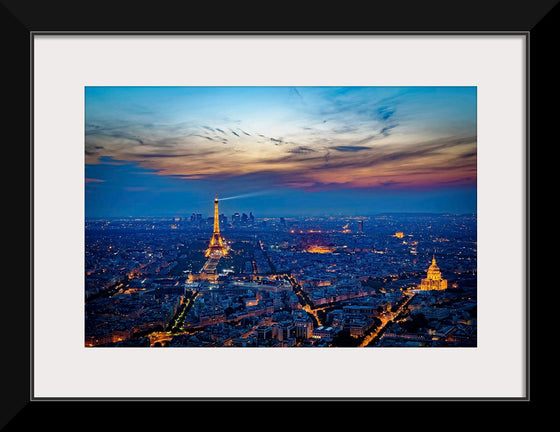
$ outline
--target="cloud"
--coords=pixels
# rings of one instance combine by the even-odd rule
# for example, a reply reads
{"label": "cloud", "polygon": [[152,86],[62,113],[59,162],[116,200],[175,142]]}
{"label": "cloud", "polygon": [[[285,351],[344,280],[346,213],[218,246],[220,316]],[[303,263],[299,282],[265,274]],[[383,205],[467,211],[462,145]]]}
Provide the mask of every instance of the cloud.
{"label": "cloud", "polygon": [[86,130],[86,136],[101,135],[113,138],[134,141],[141,145],[145,144],[144,140],[137,135],[132,134],[123,129],[121,130],[115,130],[105,129],[99,126],[93,129]]}
{"label": "cloud", "polygon": [[392,181],[386,181],[384,182],[379,182],[380,186],[385,187],[400,186],[405,184],[409,184],[408,182]]}
{"label": "cloud", "polygon": [[136,153],[134,156],[139,159],[162,158],[188,158],[199,155],[196,153],[189,152],[179,153],[176,152],[172,153]]}
{"label": "cloud", "polygon": [[393,125],[384,126],[379,133],[381,135],[385,136],[385,137],[389,136],[391,130],[398,126],[398,124],[391,124]]}
{"label": "cloud", "polygon": [[459,155],[458,154],[458,158],[468,159],[469,158],[475,157],[477,156],[477,152],[476,149],[473,151],[468,151]]}
{"label": "cloud", "polygon": [[[422,184],[455,181],[476,175],[476,127],[473,134],[467,133],[470,123],[466,126],[455,120],[448,127],[453,133],[432,126],[436,123],[425,123],[422,110],[407,108],[404,90],[353,88],[319,88],[305,91],[306,104],[296,103],[303,93],[295,89],[288,93],[289,105],[282,100],[269,111],[261,108],[273,101],[268,99],[251,113],[247,99],[242,101],[244,120],[231,120],[235,107],[219,102],[210,114],[192,108],[190,116],[181,115],[181,119],[156,117],[147,119],[117,117],[108,119],[104,112],[86,121],[86,163],[101,163],[102,157],[135,163],[160,175],[184,180],[197,178],[226,180],[253,174],[260,181],[267,175],[278,185],[334,187],[338,185],[361,187],[399,187],[414,181]],[[422,122],[413,118],[412,114],[420,116]]]}
{"label": "cloud", "polygon": [[395,142],[379,141],[373,146],[357,145],[355,140],[345,143],[343,136],[337,145],[330,144],[331,136],[313,134],[300,136],[297,143],[280,138],[271,137],[264,141],[243,142],[235,146],[222,146],[228,142],[226,137],[212,137],[195,133],[190,133],[180,137],[164,138],[161,145],[156,141],[143,145],[127,143],[111,138],[97,151],[98,141],[92,142],[86,148],[87,157],[96,157],[90,153],[103,151],[103,155],[111,156],[115,160],[122,160],[139,163],[141,167],[150,169],[157,174],[185,180],[190,179],[234,178],[253,173],[259,179],[262,173],[275,173],[271,178],[278,185],[313,189],[317,185],[324,187],[351,187],[403,187],[414,179],[418,184],[439,183],[469,176],[476,175],[476,162],[471,159],[476,153],[476,136],[451,136],[431,140]]}
{"label": "cloud", "polygon": [[367,135],[367,136],[356,141],[353,144],[358,146],[364,144],[370,143],[372,141],[381,139],[390,136],[392,130],[398,126],[398,124],[391,124],[393,125],[389,125],[382,127],[380,131],[376,133]]}
{"label": "cloud", "polygon": [[365,150],[369,150],[372,148],[365,146],[336,146],[330,148],[341,152],[356,152]]}
{"label": "cloud", "polygon": [[201,135],[195,134],[191,136],[197,136],[203,138],[204,138],[211,141],[215,141],[214,138],[210,137],[211,136]]}
{"label": "cloud", "polygon": [[390,119],[393,115],[395,112],[395,108],[393,108],[386,106],[382,106],[377,109],[377,114],[381,120],[386,121]]}
{"label": "cloud", "polygon": [[[370,167],[378,165],[408,160],[421,164],[423,158],[431,157],[437,155],[440,151],[444,150],[448,151],[456,147],[460,147],[466,144],[475,142],[476,137],[465,138],[449,137],[435,140],[413,143],[415,144],[390,144],[379,147],[377,147],[365,157],[363,156],[357,159],[341,159],[337,162],[331,163],[331,168],[335,167],[342,168]],[[452,160],[455,156],[451,156],[443,160],[451,158]],[[365,147],[362,149],[369,149],[369,147]]]}
{"label": "cloud", "polygon": [[299,146],[297,147],[292,149],[288,149],[287,152],[290,153],[296,154],[311,153],[317,151],[312,148],[304,146]]}

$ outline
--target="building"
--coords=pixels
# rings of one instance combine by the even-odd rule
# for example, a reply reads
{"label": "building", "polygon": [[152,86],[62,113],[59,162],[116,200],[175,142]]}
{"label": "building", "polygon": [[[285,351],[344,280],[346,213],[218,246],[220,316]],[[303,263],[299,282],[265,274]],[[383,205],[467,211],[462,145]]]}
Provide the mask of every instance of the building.
{"label": "building", "polygon": [[435,256],[434,256],[431,264],[427,272],[427,276],[424,280],[423,278],[421,283],[418,287],[418,289],[423,291],[434,290],[443,290],[447,289],[447,280],[442,279],[440,270],[436,263]]}
{"label": "building", "polygon": [[220,233],[220,221],[218,207],[218,200],[217,194],[214,201],[215,207],[213,222],[213,234],[208,248],[205,255],[206,257],[210,257],[210,256],[218,258],[227,254],[227,251]]}
{"label": "building", "polygon": [[346,305],[342,307],[345,314],[366,315],[364,316],[375,317],[377,314],[377,306],[365,305]]}
{"label": "building", "polygon": [[338,330],[333,327],[327,327],[321,326],[313,330],[313,336],[311,336],[315,339],[323,339],[321,338],[331,339],[334,337]]}
{"label": "building", "polygon": [[295,326],[290,322],[285,322],[277,325],[276,326],[276,338],[280,341],[285,341],[294,337],[295,333]]}
{"label": "building", "polygon": [[313,328],[313,324],[310,320],[304,319],[299,319],[294,321],[295,338],[300,339],[308,339],[312,337]]}
{"label": "building", "polygon": [[266,325],[262,325],[256,328],[257,341],[262,341],[269,340],[272,338],[273,332],[273,328],[270,326]]}

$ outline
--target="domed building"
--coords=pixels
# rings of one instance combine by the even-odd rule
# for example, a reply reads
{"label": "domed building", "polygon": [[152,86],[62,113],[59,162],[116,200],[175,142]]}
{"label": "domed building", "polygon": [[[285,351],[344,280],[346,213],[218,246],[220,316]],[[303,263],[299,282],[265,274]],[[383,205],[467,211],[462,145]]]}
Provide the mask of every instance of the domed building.
{"label": "domed building", "polygon": [[418,287],[419,290],[443,290],[447,289],[447,280],[442,279],[440,270],[436,263],[435,256],[434,256],[431,264],[428,270],[427,274],[427,278],[423,279],[421,283]]}

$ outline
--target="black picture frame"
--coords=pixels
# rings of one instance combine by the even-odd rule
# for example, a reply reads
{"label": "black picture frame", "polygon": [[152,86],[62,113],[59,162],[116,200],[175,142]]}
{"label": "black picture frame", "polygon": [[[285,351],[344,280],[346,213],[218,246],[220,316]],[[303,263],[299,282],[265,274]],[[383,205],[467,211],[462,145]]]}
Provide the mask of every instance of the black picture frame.
{"label": "black picture frame", "polygon": [[[549,66],[550,57],[558,45],[557,27],[560,8],[557,0],[534,2],[527,1],[461,2],[432,1],[424,2],[388,2],[375,5],[367,15],[356,6],[347,5],[331,14],[317,14],[317,10],[293,9],[285,5],[251,8],[236,3],[220,8],[220,20],[208,19],[212,5],[161,5],[129,1],[84,3],[61,0],[46,2],[34,2],[26,0],[0,0],[0,27],[5,48],[2,75],[7,93],[6,103],[10,106],[5,119],[16,143],[7,152],[7,157],[26,167],[18,169],[18,177],[30,180],[20,188],[4,187],[5,200],[15,212],[9,223],[21,226],[19,233],[30,234],[27,241],[20,238],[9,244],[11,257],[16,253],[22,269],[10,270],[3,295],[2,327],[11,335],[4,340],[2,364],[6,381],[1,387],[2,407],[0,417],[0,426],[10,430],[19,430],[31,426],[33,418],[40,416],[43,427],[71,422],[61,401],[32,401],[31,387],[33,254],[32,161],[32,68],[31,55],[33,35],[45,32],[56,34],[98,33],[135,34],[174,32],[196,34],[310,34],[317,35],[340,34],[493,34],[524,34],[527,38],[527,126],[527,201],[526,215],[527,229],[526,243],[527,287],[527,396],[519,400],[476,400],[471,402],[525,402],[516,406],[534,405],[536,388],[530,374],[533,360],[530,342],[532,336],[530,293],[530,165],[535,163],[534,155],[530,158],[530,142],[538,143],[554,121],[544,102],[559,92],[550,85],[555,79],[555,70]],[[87,416],[88,423],[101,425],[101,414],[111,400],[95,402],[71,402],[73,411]],[[375,403],[408,402],[403,400],[350,401]],[[192,404],[217,401],[190,400],[183,403]],[[185,405],[179,400],[161,400],[170,403]],[[296,402],[273,399],[269,402]]]}

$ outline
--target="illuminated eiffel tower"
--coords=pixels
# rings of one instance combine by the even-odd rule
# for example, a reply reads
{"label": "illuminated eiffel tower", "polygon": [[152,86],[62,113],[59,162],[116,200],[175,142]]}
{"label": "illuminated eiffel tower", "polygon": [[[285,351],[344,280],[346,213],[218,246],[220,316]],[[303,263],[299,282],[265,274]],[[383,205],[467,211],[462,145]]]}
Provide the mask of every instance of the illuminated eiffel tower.
{"label": "illuminated eiffel tower", "polygon": [[219,220],[218,199],[217,194],[214,201],[215,206],[214,217],[214,225],[213,232],[208,249],[206,250],[205,257],[214,257],[218,258],[227,255],[227,251],[220,233]]}

